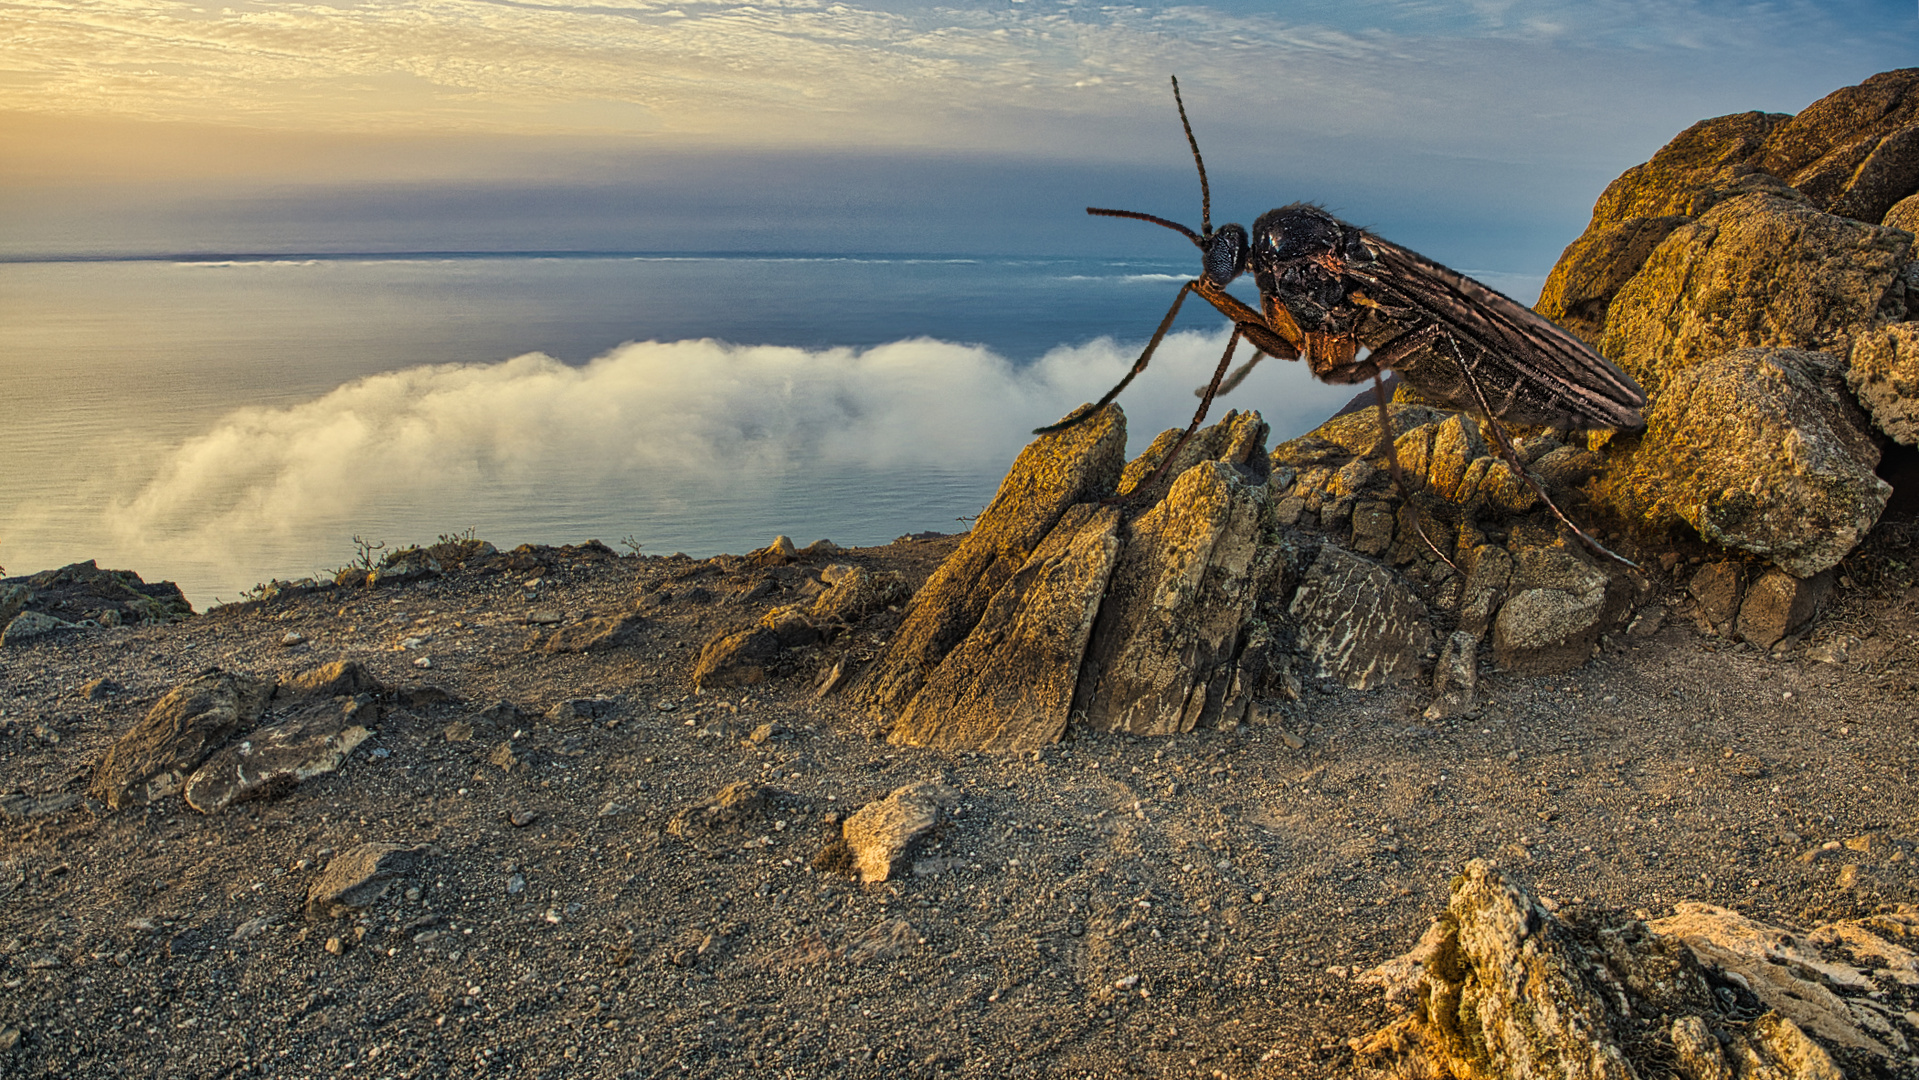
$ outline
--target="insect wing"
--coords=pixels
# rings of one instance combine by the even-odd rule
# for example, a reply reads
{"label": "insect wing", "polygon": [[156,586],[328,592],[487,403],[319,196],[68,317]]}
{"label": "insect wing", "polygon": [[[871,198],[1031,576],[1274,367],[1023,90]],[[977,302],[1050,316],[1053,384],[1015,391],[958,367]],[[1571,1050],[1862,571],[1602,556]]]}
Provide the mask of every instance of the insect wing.
{"label": "insect wing", "polygon": [[1457,358],[1442,341],[1393,366],[1421,393],[1459,407],[1480,411],[1467,377],[1476,378],[1496,417],[1512,423],[1633,430],[1644,427],[1645,392],[1635,381],[1571,333],[1492,288],[1406,249],[1367,233],[1366,239],[1380,257],[1372,277],[1420,318],[1440,324],[1460,347]]}

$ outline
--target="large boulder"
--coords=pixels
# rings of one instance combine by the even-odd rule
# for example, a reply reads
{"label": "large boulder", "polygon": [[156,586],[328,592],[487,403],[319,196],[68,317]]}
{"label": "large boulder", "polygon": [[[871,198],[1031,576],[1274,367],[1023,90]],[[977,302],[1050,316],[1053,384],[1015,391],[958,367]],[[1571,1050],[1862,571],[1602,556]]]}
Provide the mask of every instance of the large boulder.
{"label": "large boulder", "polygon": [[1836,364],[1825,354],[1786,349],[1744,349],[1675,371],[1648,413],[1644,437],[1610,455],[1607,470],[1594,487],[1597,497],[1619,514],[1656,533],[1683,522],[1712,543],[1761,556],[1797,577],[1810,577],[1835,565],[1866,535],[1883,510],[1892,489],[1873,472],[1880,458],[1868,426],[1847,392]]}
{"label": "large boulder", "polygon": [[1894,440],[1905,445],[1919,444],[1919,322],[1901,322],[1858,335],[1854,340],[1846,375],[1847,382],[1878,428]]}
{"label": "large boulder", "polygon": [[1771,193],[1754,193],[1725,201],[1667,237],[1611,302],[1605,329],[1598,343],[1601,352],[1640,382],[1655,403],[1674,374],[1732,350],[1759,346],[1828,350],[1843,358],[1851,349],[1851,337],[1873,327],[1890,302],[1903,298],[1901,273],[1910,256],[1911,234],[1821,212],[1802,200]]}

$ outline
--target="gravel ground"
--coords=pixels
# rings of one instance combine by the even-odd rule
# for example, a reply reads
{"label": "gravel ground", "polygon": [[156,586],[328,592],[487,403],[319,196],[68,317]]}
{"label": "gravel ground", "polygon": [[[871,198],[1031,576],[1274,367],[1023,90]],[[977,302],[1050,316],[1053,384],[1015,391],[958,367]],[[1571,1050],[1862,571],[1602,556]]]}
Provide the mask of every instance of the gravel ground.
{"label": "gravel ground", "polygon": [[[1382,1005],[1350,975],[1408,949],[1445,902],[1449,878],[1473,856],[1517,870],[1551,900],[1661,913],[1687,898],[1799,924],[1915,897],[1911,654],[1919,597],[1904,561],[1911,526],[1887,525],[1847,565],[1848,581],[1813,635],[1777,656],[1698,635],[1670,581],[1663,628],[1615,639],[1592,664],[1557,678],[1483,674],[1476,713],[1430,724],[1421,690],[1312,690],[1259,725],[1157,740],[1083,735],[1037,755],[993,757],[893,748],[843,696],[814,697],[816,673],[873,657],[899,619],[884,613],[759,686],[694,695],[687,679],[702,642],[796,596],[821,562],[757,572],[741,561],[533,554],[548,566],[530,600],[525,569],[462,573],[394,588],[334,590],[228,606],[176,626],[106,629],[24,643],[0,658],[0,931],[0,1076],[1103,1076],[1292,1077],[1354,1074],[1345,1040],[1381,1022]],[[172,799],[111,815],[81,800],[94,763],[167,689],[209,667],[282,676],[338,658],[359,659],[390,687],[447,691],[390,695],[377,733],[336,773],[208,818]],[[811,867],[841,816],[901,785],[931,777],[958,787],[962,803],[897,880],[868,887]],[[372,841],[427,846],[420,864],[360,917],[308,919],[306,888],[335,853]],[[652,606],[637,643],[602,653],[551,655],[527,649],[535,608],[579,616],[624,610],[662,585],[679,598]],[[769,809],[731,828],[683,839],[667,829],[672,817],[741,779],[779,790]],[[956,541],[921,539],[832,557],[922,580]],[[609,697],[608,715],[561,724],[543,717],[557,701]],[[1807,651],[1838,643],[1847,659],[1818,663]]]}

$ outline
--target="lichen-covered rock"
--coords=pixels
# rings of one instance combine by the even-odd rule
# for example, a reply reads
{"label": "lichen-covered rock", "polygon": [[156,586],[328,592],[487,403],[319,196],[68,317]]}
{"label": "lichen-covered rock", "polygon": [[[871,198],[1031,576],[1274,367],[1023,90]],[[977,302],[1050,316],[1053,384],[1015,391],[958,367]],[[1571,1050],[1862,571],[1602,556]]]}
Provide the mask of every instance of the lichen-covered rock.
{"label": "lichen-covered rock", "polygon": [[1910,233],[1919,233],[1919,193],[1905,197],[1888,210],[1880,223],[1886,227],[1898,229]]}
{"label": "lichen-covered rock", "polygon": [[1678,135],[1647,162],[1626,171],[1611,183],[1595,205],[1590,226],[1563,252],[1543,288],[1536,310],[1590,341],[1598,340],[1612,299],[1669,233],[1726,199],[1757,190],[1778,190],[1785,185],[1758,170],[1767,136],[1790,117],[1750,111],[1701,121]]}
{"label": "lichen-covered rock", "polygon": [[371,733],[371,726],[378,722],[378,706],[363,706],[349,700],[316,702],[298,710],[285,719],[256,729],[211,754],[185,781],[183,794],[187,803],[200,813],[213,814],[232,804],[277,795],[308,779],[335,771]]}
{"label": "lichen-covered rock", "polygon": [[1873,471],[1880,457],[1864,420],[1826,355],[1785,349],[1746,349],[1675,372],[1647,414],[1648,428],[1637,444],[1614,455],[1606,473],[1595,482],[1595,496],[1641,528],[1657,532],[1684,522],[1711,543],[1761,556],[1795,576],[1809,577],[1837,564],[1879,519],[1891,490]]}
{"label": "lichen-covered rock", "polygon": [[1070,509],[1020,569],[993,598],[973,632],[943,660],[888,733],[893,743],[956,749],[1020,751],[1056,742],[1065,731],[1087,644],[1119,550],[1120,508],[1081,504]]}
{"label": "lichen-covered rock", "polygon": [[1898,442],[1907,445],[1919,444],[1919,322],[1901,322],[1863,333],[1855,338],[1846,375],[1848,384],[1880,430]]}
{"label": "lichen-covered rock", "polygon": [[1803,202],[1769,193],[1754,193],[1725,201],[1668,236],[1611,302],[1599,350],[1645,387],[1656,409],[1668,383],[1679,373],[1733,350],[1760,346],[1849,352],[1851,338],[1877,321],[1909,255],[1910,234],[1820,212]]}
{"label": "lichen-covered rock", "polygon": [[1791,183],[1823,211],[1867,221],[1879,221],[1893,205],[1919,187],[1919,69],[1909,68],[1875,74],[1858,85],[1842,88],[1812,104],[1768,134],[1762,169]]}
{"label": "lichen-covered rock", "polygon": [[140,722],[115,742],[95,769],[88,793],[115,810],[132,803],[149,802],[178,790],[186,776],[235,733],[251,726],[263,712],[275,688],[274,681],[214,670],[174,688],[150,709]]}
{"label": "lichen-covered rock", "polygon": [[[1838,1080],[1847,1075],[1892,1075],[1904,1061],[1862,1033],[1874,1023],[1886,1023],[1873,1009],[1813,1011],[1756,985],[1774,973],[1744,968],[1739,950],[1702,946],[1704,922],[1680,904],[1681,917],[1648,924],[1605,910],[1563,919],[1545,910],[1525,887],[1483,860],[1473,860],[1453,882],[1450,903],[1411,952],[1366,972],[1360,980],[1381,988],[1403,1015],[1383,1029],[1349,1042],[1361,1062],[1396,1075],[1452,1080],[1641,1080],[1655,1075],[1694,1080]],[[1806,988],[1838,973],[1827,955],[1811,955],[1809,966],[1787,975]],[[1793,935],[1778,927],[1763,927],[1766,939],[1792,941]],[[1771,964],[1781,974],[1790,970],[1784,961]],[[1890,971],[1882,983],[1900,985]]]}
{"label": "lichen-covered rock", "polygon": [[1617,576],[1593,564],[1581,550],[1563,542],[1520,550],[1515,562],[1512,581],[1513,595],[1501,605],[1493,629],[1494,658],[1501,667],[1526,673],[1547,674],[1569,670],[1586,662],[1601,635],[1619,626],[1628,609],[1631,587]]}
{"label": "lichen-covered rock", "polygon": [[1182,473],[1161,501],[1133,522],[1114,567],[1088,643],[1075,703],[1089,729],[1160,735],[1191,730],[1209,713],[1217,715],[1229,692],[1235,657],[1258,598],[1265,565],[1260,559],[1260,523],[1270,490],[1226,461],[1204,461]]}
{"label": "lichen-covered rock", "polygon": [[1318,677],[1331,678],[1354,690],[1417,678],[1422,661],[1432,654],[1433,643],[1427,608],[1417,595],[1386,567],[1334,546],[1325,545],[1303,577],[1288,608],[1298,646]]}
{"label": "lichen-covered rock", "polygon": [[1119,408],[1110,406],[1069,429],[1035,439],[1022,452],[966,538],[915,595],[885,653],[869,669],[858,688],[862,704],[886,715],[904,710],[943,659],[971,633],[994,596],[1015,575],[1072,504],[1096,501],[1113,493],[1124,463],[1125,423]]}

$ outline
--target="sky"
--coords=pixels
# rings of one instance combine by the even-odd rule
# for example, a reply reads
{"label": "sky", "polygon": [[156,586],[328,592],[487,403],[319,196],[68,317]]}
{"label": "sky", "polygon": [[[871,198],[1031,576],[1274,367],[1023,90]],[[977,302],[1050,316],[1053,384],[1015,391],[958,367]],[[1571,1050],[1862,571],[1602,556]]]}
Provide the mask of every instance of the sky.
{"label": "sky", "polygon": [[394,0],[204,4],[174,0],[0,1],[0,255],[433,250],[638,250],[1163,253],[1160,231],[1083,216],[1088,203],[1146,210],[1197,224],[1197,186],[1166,83],[1177,73],[1214,182],[1215,219],[1248,221],[1272,206],[1307,198],[1453,264],[1536,272],[1579,230],[1603,185],[1696,119],[1749,109],[1788,112],[1877,71],[1919,63],[1919,9],[1904,3],[1688,0],[1303,0],[1295,3],[1121,4],[1018,0],[944,4],[917,0],[605,0]]}

